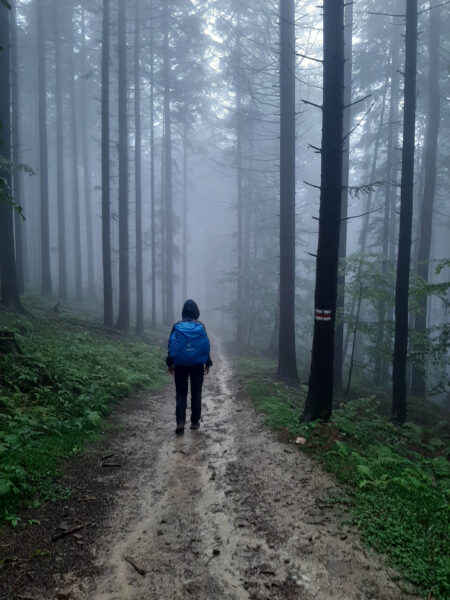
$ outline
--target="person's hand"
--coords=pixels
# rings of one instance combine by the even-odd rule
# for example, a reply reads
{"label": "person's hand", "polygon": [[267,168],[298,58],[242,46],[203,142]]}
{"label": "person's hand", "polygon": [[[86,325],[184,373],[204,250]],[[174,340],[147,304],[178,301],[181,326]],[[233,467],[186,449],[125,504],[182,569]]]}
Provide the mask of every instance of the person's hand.
{"label": "person's hand", "polygon": [[168,368],[168,373],[171,375],[175,374],[174,373],[174,369],[173,365],[169,367]]}
{"label": "person's hand", "polygon": [[205,365],[204,370],[204,375],[208,375],[210,368],[210,367]]}

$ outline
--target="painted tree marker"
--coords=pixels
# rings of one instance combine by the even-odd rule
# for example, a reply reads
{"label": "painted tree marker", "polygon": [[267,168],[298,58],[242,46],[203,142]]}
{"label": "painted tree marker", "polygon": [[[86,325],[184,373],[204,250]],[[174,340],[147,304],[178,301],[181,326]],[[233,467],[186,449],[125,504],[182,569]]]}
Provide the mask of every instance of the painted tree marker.
{"label": "painted tree marker", "polygon": [[332,311],[331,310],[319,309],[315,309],[315,320],[322,321],[331,321],[331,315]]}

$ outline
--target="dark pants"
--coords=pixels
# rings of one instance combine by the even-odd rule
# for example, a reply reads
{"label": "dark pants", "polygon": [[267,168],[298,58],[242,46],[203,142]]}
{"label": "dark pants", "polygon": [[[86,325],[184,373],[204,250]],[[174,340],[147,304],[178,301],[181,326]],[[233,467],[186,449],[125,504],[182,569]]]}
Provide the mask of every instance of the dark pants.
{"label": "dark pants", "polygon": [[186,412],[188,389],[188,380],[191,379],[191,423],[199,422],[201,418],[201,401],[202,387],[204,375],[204,364],[197,364],[199,365],[187,366],[181,365],[175,366],[174,374],[176,389],[176,420],[177,424],[184,423],[186,419]]}

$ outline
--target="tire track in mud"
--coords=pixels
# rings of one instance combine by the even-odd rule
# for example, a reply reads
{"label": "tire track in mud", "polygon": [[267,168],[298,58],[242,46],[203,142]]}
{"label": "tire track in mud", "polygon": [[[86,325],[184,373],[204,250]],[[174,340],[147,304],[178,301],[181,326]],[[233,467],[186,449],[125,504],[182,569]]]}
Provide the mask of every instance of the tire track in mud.
{"label": "tire track in mud", "polygon": [[101,572],[101,576],[66,579],[69,598],[84,600],[166,600],[192,598],[196,600],[231,600],[300,599],[337,600],[395,599],[404,597],[380,558],[365,550],[356,532],[342,523],[341,509],[329,503],[328,497],[338,492],[335,480],[321,470],[320,466],[292,445],[283,443],[263,428],[249,401],[235,383],[231,366],[218,350],[214,370],[205,378],[202,428],[198,431],[185,430],[185,436],[174,436],[174,389],[169,386],[163,396],[151,396],[131,412],[123,411],[120,418],[126,431],[132,432],[120,451],[131,458],[128,479],[115,488],[116,480],[111,477],[111,492],[115,498],[115,506],[95,541],[93,573]]}

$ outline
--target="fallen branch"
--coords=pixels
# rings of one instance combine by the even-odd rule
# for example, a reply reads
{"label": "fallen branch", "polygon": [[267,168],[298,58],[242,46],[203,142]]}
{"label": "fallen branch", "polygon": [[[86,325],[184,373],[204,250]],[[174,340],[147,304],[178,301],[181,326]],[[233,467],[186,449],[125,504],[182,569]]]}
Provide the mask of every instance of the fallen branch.
{"label": "fallen branch", "polygon": [[93,522],[89,522],[84,524],[78,525],[62,532],[54,536],[51,540],[53,542],[61,538],[71,535],[76,532],[86,527],[90,526]]}
{"label": "fallen branch", "polygon": [[121,464],[115,463],[102,463],[102,467],[114,467],[121,468],[122,466]]}
{"label": "fallen branch", "polygon": [[128,557],[124,557],[124,560],[130,564],[136,571],[139,574],[143,577],[145,577],[147,573],[147,571],[143,569],[134,563],[134,561]]}

